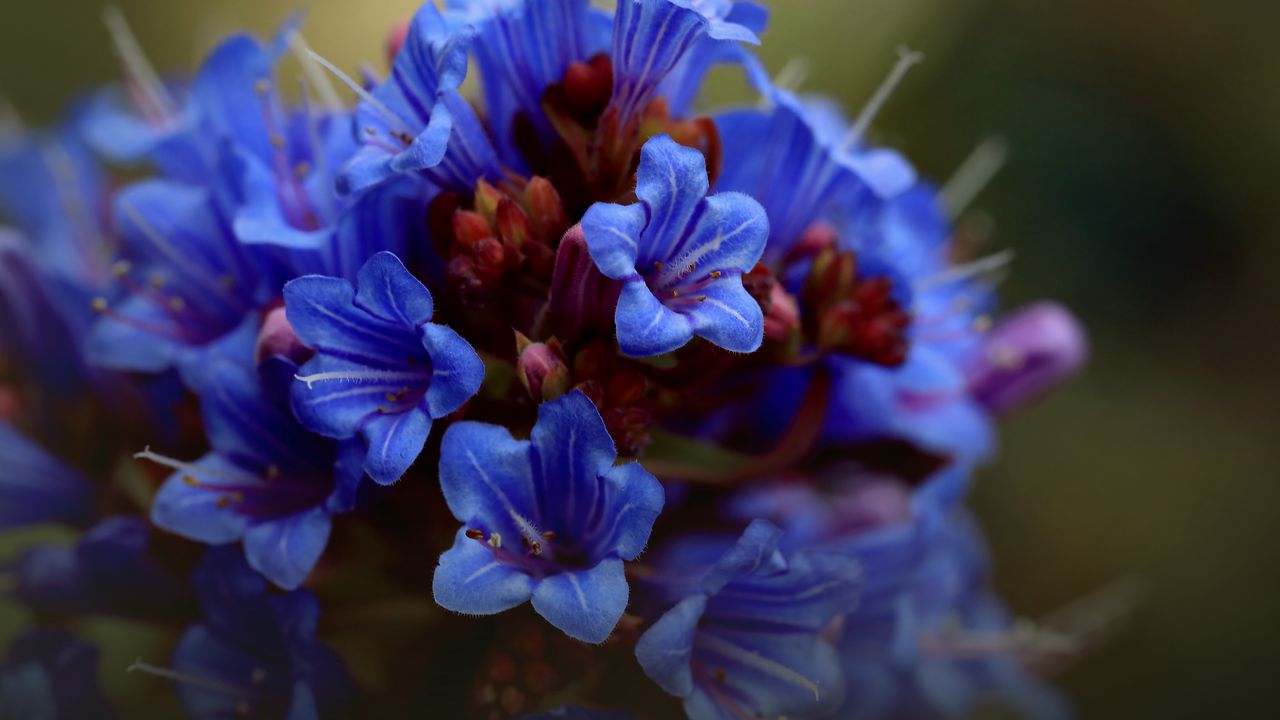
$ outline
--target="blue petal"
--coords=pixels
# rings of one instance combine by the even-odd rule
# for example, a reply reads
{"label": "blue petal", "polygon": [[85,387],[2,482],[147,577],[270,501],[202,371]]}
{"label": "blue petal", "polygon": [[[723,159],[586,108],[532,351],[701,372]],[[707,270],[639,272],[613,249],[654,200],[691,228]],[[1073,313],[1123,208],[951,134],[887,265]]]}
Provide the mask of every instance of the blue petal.
{"label": "blue petal", "polygon": [[648,140],[643,147],[637,175],[636,195],[649,208],[649,221],[642,234],[636,267],[646,270],[656,262],[665,262],[671,259],[695,213],[707,193],[709,182],[702,152],[678,144],[668,135],[661,135]]}
{"label": "blue petal", "polygon": [[256,373],[240,365],[220,361],[206,368],[207,387],[202,398],[201,414],[211,446],[220,454],[239,461],[244,469],[254,472],[263,471],[272,463],[304,468],[314,464],[316,459],[311,453],[318,442],[298,425],[286,406],[274,404],[266,393]]}
{"label": "blue petal", "polygon": [[748,699],[746,704],[760,717],[827,717],[840,706],[845,696],[844,678],[838,656],[834,648],[812,633],[799,634],[760,632],[717,626],[713,629],[704,628],[695,641],[695,654],[699,662],[707,666],[724,668],[724,690],[735,696]]}
{"label": "blue petal", "polygon": [[767,520],[753,520],[731,549],[706,574],[702,583],[703,591],[709,594],[714,594],[737,577],[762,571],[769,572],[777,572],[785,569],[786,563],[776,548],[783,532]]}
{"label": "blue petal", "polygon": [[740,277],[723,277],[701,290],[705,300],[692,303],[686,314],[690,318],[694,332],[717,346],[734,352],[750,353],[760,348],[763,340],[763,313],[759,303],[743,288]]}
{"label": "blue petal", "polygon": [[224,492],[190,484],[184,478],[189,475],[200,481],[211,483],[225,483],[224,474],[242,476],[244,471],[214,452],[199,459],[194,465],[214,475],[202,477],[200,472],[176,472],[167,479],[154,498],[151,510],[152,521],[159,527],[187,538],[210,544],[222,544],[240,540],[248,526],[248,519],[227,506]]}
{"label": "blue petal", "polygon": [[[259,660],[231,642],[214,634],[207,626],[196,626],[185,630],[174,651],[173,664],[175,670],[190,676],[204,678],[234,686],[251,686],[252,670],[259,665]],[[187,716],[201,720],[235,717],[242,699],[238,694],[222,692],[192,683],[179,683],[177,690]]]}
{"label": "blue petal", "polygon": [[615,446],[595,405],[581,391],[575,391],[541,405],[530,439],[536,468],[534,481],[542,509],[542,520],[548,527],[561,529],[586,527],[588,515],[597,510],[602,489],[600,475],[610,469],[617,456]]}
{"label": "blue petal", "polygon": [[765,627],[818,633],[836,617],[852,611],[858,605],[862,574],[860,565],[853,555],[809,550],[793,554],[784,573],[746,575],[733,580],[711,598],[706,614],[709,619],[741,627]]}
{"label": "blue petal", "polygon": [[368,452],[363,467],[371,479],[383,485],[389,485],[399,480],[421,453],[432,426],[432,418],[423,410],[416,408],[399,413],[375,415],[364,424],[360,432],[368,444]]}
{"label": "blue petal", "polygon": [[624,125],[652,99],[658,86],[677,66],[688,52],[705,36],[718,40],[758,43],[758,38],[746,27],[726,20],[730,3],[690,3],[683,0],[624,0],[618,4],[612,41],[612,58],[614,65],[614,84],[612,105],[620,112]]}
{"label": "blue petal", "polygon": [[441,325],[429,324],[423,328],[422,343],[431,358],[432,378],[423,400],[430,416],[434,418],[444,417],[460,407],[478,391],[484,379],[485,367],[478,355],[468,342],[450,328]]}
{"label": "blue petal", "polygon": [[[387,394],[395,395],[411,376],[402,373],[392,374],[388,373],[388,377],[368,380],[334,381],[316,381],[313,386],[302,380],[293,383],[291,390],[292,405],[298,421],[311,431],[329,438],[342,439],[353,437],[370,417],[375,416],[386,403]],[[298,370],[298,377],[307,377],[324,373],[337,372],[354,373],[367,372],[370,368],[364,364],[327,354],[317,354]]]}
{"label": "blue petal", "polygon": [[750,196],[734,192],[724,192],[707,197],[694,229],[679,247],[679,253],[665,261],[672,266],[672,271],[682,271],[692,266],[709,272],[713,270],[746,272],[751,270],[761,258],[768,236],[769,223],[764,208]]}
{"label": "blue petal", "polygon": [[423,325],[431,320],[433,313],[432,297],[427,288],[406,269],[398,257],[392,253],[383,251],[371,256],[358,273],[355,303],[366,311],[390,321],[413,327]]}
{"label": "blue petal", "polygon": [[338,444],[337,454],[334,465],[335,482],[333,491],[325,503],[325,509],[332,514],[347,512],[355,508],[361,482],[364,477],[363,463],[366,450],[362,442],[356,438]]}
{"label": "blue petal", "polygon": [[624,284],[615,313],[615,323],[618,341],[623,353],[633,357],[645,357],[663,354],[678,349],[692,339],[694,331],[690,320],[660,302],[641,279]]}
{"label": "blue petal", "polygon": [[530,598],[533,592],[533,582],[529,576],[496,560],[493,551],[482,542],[466,537],[466,528],[458,530],[453,547],[441,555],[433,580],[433,593],[437,603],[448,610],[471,615],[487,615],[499,613],[522,604]]}
{"label": "blue petal", "polygon": [[691,667],[694,639],[706,605],[706,595],[695,595],[686,598],[668,611],[641,636],[636,647],[636,657],[647,676],[667,692],[677,697],[687,697],[695,690]]}
{"label": "blue petal", "polygon": [[482,423],[465,421],[453,424],[446,432],[442,441],[439,479],[445,499],[455,518],[485,532],[498,532],[509,542],[517,542],[521,535],[515,518],[539,524],[538,503],[533,484],[529,441],[516,441],[505,428]]}
{"label": "blue petal", "polygon": [[247,148],[260,158],[271,158],[270,131],[267,125],[262,96],[258,91],[260,81],[271,81],[273,59],[254,38],[241,34],[227,39],[209,54],[193,82],[191,103],[206,131],[214,138],[228,138]]}
{"label": "blue petal", "polygon": [[603,643],[610,635],[625,611],[629,592],[622,560],[607,558],[589,570],[566,572],[549,576],[539,582],[532,596],[533,607],[542,617],[574,639],[593,644]]}
{"label": "blue petal", "polygon": [[[561,81],[571,62],[585,60],[608,47],[608,33],[598,33],[587,0],[450,0],[447,7],[462,14],[478,30],[473,51],[479,70],[489,122],[497,139],[514,137],[514,119],[518,112],[530,120],[545,134],[550,129],[542,109],[542,97],[549,85]],[[510,162],[517,154],[512,144],[503,149]]]}
{"label": "blue petal", "polygon": [[321,507],[280,519],[260,523],[249,528],[244,534],[244,549],[246,558],[251,566],[281,588],[291,591],[300,585],[317,563],[327,543],[332,524],[329,514]]}
{"label": "blue petal", "polygon": [[0,529],[47,522],[77,523],[89,520],[93,514],[96,492],[90,482],[74,469],[59,460],[4,422],[0,422],[0,488]]}
{"label": "blue petal", "polygon": [[408,358],[420,353],[416,333],[372,316],[354,304],[355,291],[350,282],[342,279],[318,276],[306,276],[290,281],[283,290],[288,320],[300,339],[308,346],[316,350],[354,359],[359,358],[392,367],[402,367]]}
{"label": "blue petal", "polygon": [[638,463],[632,462],[609,469],[603,476],[605,497],[604,510],[590,534],[590,542],[601,551],[606,551],[625,560],[633,560],[642,552],[649,539],[654,522],[663,509],[666,496],[661,483]]}
{"label": "blue petal", "polygon": [[582,231],[592,259],[601,273],[607,277],[620,280],[636,276],[640,237],[649,218],[644,206],[639,204],[625,206],[609,203],[595,203],[587,210],[581,222]]}

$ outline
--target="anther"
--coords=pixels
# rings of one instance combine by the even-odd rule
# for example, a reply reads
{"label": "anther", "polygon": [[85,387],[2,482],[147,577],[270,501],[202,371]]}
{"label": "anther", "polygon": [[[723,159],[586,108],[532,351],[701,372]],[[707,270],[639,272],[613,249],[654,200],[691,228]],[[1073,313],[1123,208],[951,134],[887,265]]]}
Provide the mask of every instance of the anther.
{"label": "anther", "polygon": [[673,289],[670,291],[670,295],[672,298],[676,298],[680,296],[679,290]]}
{"label": "anther", "polygon": [[132,264],[126,260],[119,260],[112,264],[111,269],[111,273],[118,278],[126,275],[132,270]]}
{"label": "anther", "polygon": [[168,305],[171,310],[175,312],[179,312],[185,309],[185,299],[176,296],[169,299]]}
{"label": "anther", "polygon": [[718,279],[722,276],[722,272],[718,270],[709,273],[709,279]]}
{"label": "anther", "polygon": [[665,266],[662,262],[658,261],[654,261],[653,265],[655,269],[659,271],[663,270]]}
{"label": "anther", "polygon": [[695,297],[696,300],[701,303],[701,302],[705,302],[708,298],[708,296],[704,294],[705,295],[700,295]]}
{"label": "anther", "polygon": [[300,178],[306,177],[311,171],[311,165],[306,162],[300,162],[295,165],[294,171],[296,176]]}
{"label": "anther", "polygon": [[467,529],[465,532],[465,536],[470,539],[475,540],[482,540],[484,537],[484,532],[480,530],[474,529]]}
{"label": "anther", "polygon": [[500,549],[502,546],[502,539],[500,534],[496,532],[493,532],[488,535],[487,544],[496,549]]}
{"label": "anther", "polygon": [[1007,162],[1008,154],[1008,144],[1003,138],[995,137],[986,139],[977,146],[943,186],[939,193],[939,199],[943,206],[953,218],[959,216],[986,187]]}
{"label": "anther", "polygon": [[104,313],[108,310],[108,301],[103,297],[99,296],[92,299],[91,303],[91,307],[95,312]]}

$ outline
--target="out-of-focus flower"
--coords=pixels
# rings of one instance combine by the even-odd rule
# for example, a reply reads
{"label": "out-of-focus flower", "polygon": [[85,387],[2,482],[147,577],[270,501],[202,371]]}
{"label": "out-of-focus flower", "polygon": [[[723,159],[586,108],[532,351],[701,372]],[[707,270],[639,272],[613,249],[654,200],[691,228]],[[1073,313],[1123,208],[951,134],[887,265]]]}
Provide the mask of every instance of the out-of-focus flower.
{"label": "out-of-focus flower", "polygon": [[65,613],[86,612],[115,614],[152,621],[178,616],[191,605],[189,590],[173,571],[158,562],[150,547],[151,533],[145,519],[124,515],[107,518],[88,530],[75,545],[47,544],[27,548],[9,569],[13,576],[11,598],[40,611]]}
{"label": "out-of-focus flower", "polygon": [[684,700],[685,712],[694,720],[714,720],[738,717],[827,717],[844,699],[844,687],[835,650],[820,634],[833,620],[855,608],[862,576],[858,562],[841,553],[804,551],[785,556],[777,550],[781,530],[764,520],[753,522],[732,547],[708,567],[708,546],[693,542],[672,548],[657,582],[667,586],[656,591],[678,601],[641,636],[635,653],[646,674],[668,692]]}
{"label": "out-of-focus flower", "polygon": [[97,488],[77,470],[67,465],[5,422],[0,422],[0,488],[0,529],[11,528],[50,522],[74,524],[81,524],[91,521],[98,496]]}
{"label": "out-of-focus flower", "polygon": [[209,391],[203,396],[201,412],[213,449],[195,462],[177,461],[146,450],[138,456],[174,469],[155,497],[150,517],[158,526],[191,539],[214,545],[242,541],[248,564],[284,589],[296,588],[313,569],[327,543],[331,527],[331,514],[348,511],[353,505],[357,486],[364,473],[360,465],[361,449],[354,440],[340,445],[308,433],[293,417],[288,407],[287,388],[294,366],[268,369],[265,380],[246,367],[221,361],[206,369]]}
{"label": "out-of-focus flower", "polygon": [[725,349],[743,353],[756,351],[763,339],[763,315],[759,305],[742,286],[741,275],[754,267],[763,251],[769,224],[760,205],[748,196],[732,192],[707,196],[708,183],[703,154],[679,145],[668,136],[660,136],[646,143],[642,151],[636,192],[641,202],[627,206],[605,203],[593,204],[584,217],[581,226],[593,259],[603,275],[624,282],[615,315],[618,340],[624,354],[640,357],[675,351],[697,335]]}
{"label": "out-of-focus flower", "polygon": [[225,548],[212,548],[207,553],[193,580],[204,614],[203,622],[185,630],[174,652],[172,671],[138,663],[133,667],[174,679],[187,714],[195,720],[213,720],[232,717],[268,718],[283,717],[300,720],[343,717],[354,695],[354,685],[338,657],[315,639],[320,607],[314,595],[302,589],[281,595],[269,595],[267,583],[247,566],[239,553]]}
{"label": "out-of-focus flower", "polygon": [[1088,342],[1081,324],[1070,311],[1056,303],[1042,302],[1024,308],[1001,320],[984,338],[979,357],[970,373],[971,393],[991,412],[1001,415],[1017,410],[1056,388],[1076,374],[1087,360]]}
{"label": "out-of-focus flower", "polygon": [[628,594],[623,562],[635,559],[646,545],[654,521],[663,508],[664,492],[656,479],[635,462],[614,467],[616,451],[597,410],[584,394],[573,392],[543,405],[529,441],[518,441],[503,427],[471,422],[457,423],[446,433],[441,452],[440,483],[450,510],[465,525],[458,531],[453,548],[442,555],[432,583],[436,601],[447,609],[473,615],[495,614],[531,600],[535,611],[570,636],[592,644],[605,641],[626,609]]}
{"label": "out-of-focus flower", "polygon": [[452,329],[431,322],[433,307],[431,294],[392,253],[384,252],[372,256],[360,270],[355,287],[345,279],[308,275],[289,282],[284,291],[288,318],[302,342],[317,352],[300,370],[292,390],[293,406],[302,425],[325,436],[343,440],[360,435],[368,447],[362,465],[371,478],[384,485],[397,481],[422,451],[434,420],[450,414],[474,394],[483,380],[484,367],[475,350]]}
{"label": "out-of-focus flower", "polygon": [[98,685],[98,649],[60,629],[37,627],[24,632],[13,641],[0,668],[0,717],[36,720],[111,720],[117,716]]}

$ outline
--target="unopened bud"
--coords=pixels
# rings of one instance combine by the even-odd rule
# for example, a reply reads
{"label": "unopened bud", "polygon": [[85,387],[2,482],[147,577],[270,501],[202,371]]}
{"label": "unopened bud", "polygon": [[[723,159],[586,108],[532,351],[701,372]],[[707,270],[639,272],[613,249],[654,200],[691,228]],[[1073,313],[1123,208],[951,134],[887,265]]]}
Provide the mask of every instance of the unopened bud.
{"label": "unopened bud", "polygon": [[496,207],[496,226],[498,234],[509,247],[520,249],[530,242],[533,232],[529,219],[517,203],[507,198],[502,198]]}
{"label": "unopened bud", "polygon": [[493,234],[490,224],[480,213],[470,211],[460,210],[455,212],[452,219],[453,233],[460,248],[467,251],[484,239],[491,238]]}
{"label": "unopened bud", "polygon": [[483,217],[490,224],[495,223],[499,205],[504,199],[503,193],[484,179],[480,179],[476,185],[474,199],[475,211]]}
{"label": "unopened bud", "polygon": [[551,182],[545,178],[536,176],[530,179],[523,193],[523,205],[536,238],[541,243],[550,247],[560,239],[569,226],[569,222],[559,194]]}
{"label": "unopened bud", "polygon": [[815,256],[803,289],[803,295],[806,307],[815,310],[827,307],[832,303],[847,298],[852,290],[857,268],[856,258],[852,252],[841,252],[833,246],[821,250]]}
{"label": "unopened bud", "polygon": [[999,322],[984,338],[980,357],[971,378],[970,385],[973,396],[995,414],[1002,415],[1026,406],[1075,375],[1087,360],[1088,352],[1087,337],[1077,318],[1066,308],[1051,302],[1040,302],[1022,309]]}
{"label": "unopened bud", "polygon": [[268,358],[274,356],[282,356],[299,365],[311,357],[312,351],[301,342],[289,321],[284,306],[279,306],[269,311],[264,318],[255,343],[254,357],[256,363],[260,364]]}
{"label": "unopened bud", "polygon": [[535,343],[517,332],[517,374],[521,382],[532,397],[538,400],[553,400],[568,391],[571,381],[568,367],[558,342],[553,339],[545,343]]}
{"label": "unopened bud", "polygon": [[781,285],[775,283],[771,289],[767,308],[764,318],[764,333],[766,340],[774,342],[783,342],[787,340],[798,330],[800,323],[800,310],[796,298],[785,290]]}

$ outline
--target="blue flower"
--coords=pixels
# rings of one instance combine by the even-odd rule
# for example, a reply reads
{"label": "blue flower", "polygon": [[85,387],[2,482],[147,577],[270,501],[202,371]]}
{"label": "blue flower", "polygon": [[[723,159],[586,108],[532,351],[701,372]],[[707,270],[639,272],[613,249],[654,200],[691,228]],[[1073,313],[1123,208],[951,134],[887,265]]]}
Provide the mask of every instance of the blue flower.
{"label": "blue flower", "polygon": [[210,549],[195,574],[194,582],[204,615],[204,623],[188,628],[179,640],[171,671],[139,663],[133,667],[177,680],[179,694],[188,715],[196,720],[218,720],[235,717],[286,717],[292,720],[314,720],[339,714],[354,695],[353,683],[338,657],[316,639],[319,604],[312,594],[301,589],[282,595],[269,595],[266,583],[244,563],[238,553],[224,548]]}
{"label": "blue flower", "polygon": [[106,613],[152,621],[181,614],[190,604],[189,589],[160,564],[149,548],[151,533],[146,520],[131,516],[112,516],[92,527],[73,545],[49,543],[27,548],[9,569],[13,579],[12,598],[40,611]]}
{"label": "blue flower", "polygon": [[533,609],[572,638],[595,644],[606,640],[625,610],[629,593],[623,563],[639,556],[665,500],[661,484],[636,462],[614,467],[617,452],[598,412],[586,396],[576,391],[543,405],[529,441],[517,441],[504,427],[472,422],[457,423],[445,435],[441,452],[440,481],[449,509],[465,525],[458,531],[453,548],[442,555],[432,583],[436,601],[448,610],[475,615],[496,614],[532,599]]}
{"label": "blue flower", "polygon": [[209,354],[219,352],[223,341],[251,346],[257,318],[248,317],[257,306],[258,279],[245,250],[230,231],[209,190],[162,180],[145,180],[121,190],[115,200],[117,229],[124,245],[123,258],[114,268],[125,293],[115,304],[102,297],[94,301],[100,315],[87,340],[87,353],[92,361],[109,368],[153,373],[176,367],[196,386]]}
{"label": "blue flower", "polygon": [[501,168],[491,141],[467,101],[456,91],[467,72],[467,54],[475,29],[458,25],[455,18],[441,14],[432,3],[426,3],[416,13],[406,39],[395,60],[390,78],[364,96],[356,112],[356,132],[362,147],[338,177],[338,190],[345,194],[369,188],[401,173],[415,173],[440,186],[469,192],[479,179],[501,177]]}
{"label": "blue flower", "polygon": [[355,287],[344,279],[309,275],[289,282],[284,291],[288,319],[302,341],[318,353],[302,367],[292,391],[294,410],[304,426],[324,436],[345,440],[359,434],[368,445],[363,467],[372,479],[386,485],[399,479],[422,451],[434,420],[450,414],[476,393],[483,379],[485,367],[472,347],[450,328],[432,323],[433,305],[430,292],[389,252],[377,253],[360,270]]}
{"label": "blue flower", "polygon": [[598,202],[588,210],[581,223],[591,256],[603,275],[624,283],[615,314],[618,341],[624,354],[635,356],[659,355],[680,348],[696,334],[725,349],[746,354],[759,348],[763,338],[763,315],[758,303],[744,290],[740,276],[754,267],[763,251],[769,228],[764,209],[750,197],[734,192],[707,196],[708,180],[703,156],[663,135],[648,141],[642,149],[636,193],[640,202],[628,206]]}
{"label": "blue flower", "polygon": [[734,110],[715,116],[725,156],[733,160],[724,164],[716,189],[748,193],[764,206],[771,227],[766,257],[775,261],[794,245],[803,231],[816,221],[846,218],[861,204],[892,197],[906,190],[916,180],[913,168],[896,152],[846,144],[847,124],[826,104],[816,100],[803,101],[783,90],[771,87],[766,93],[770,108]]}
{"label": "blue flower", "polygon": [[692,49],[705,39],[716,43],[739,42],[759,44],[759,39],[751,29],[734,21],[735,3],[730,0],[621,0],[618,4],[612,35],[613,93],[610,102],[611,111],[617,113],[620,127],[625,127],[655,96],[660,86]]}
{"label": "blue flower", "polygon": [[0,529],[4,529],[52,522],[74,524],[88,523],[93,516],[99,492],[90,481],[5,422],[0,422],[0,497]]}
{"label": "blue flower", "polygon": [[215,545],[242,541],[249,564],[279,586],[288,589],[297,588],[316,564],[327,542],[331,526],[331,514],[348,511],[354,503],[356,487],[363,474],[359,464],[360,450],[351,443],[340,446],[311,434],[296,422],[288,406],[287,381],[295,367],[276,360],[266,363],[263,381],[250,368],[219,360],[204,370],[208,381],[200,409],[212,450],[194,463],[176,461],[146,450],[138,455],[175,469],[155,497],[151,515],[154,524],[193,540]]}
{"label": "blue flower", "polygon": [[1065,700],[1034,677],[1022,661],[1045,649],[1037,648],[1035,633],[1016,634],[1011,619],[988,588],[989,563],[980,537],[967,513],[960,507],[941,514],[910,567],[909,582],[887,609],[869,618],[861,607],[847,619],[840,651],[851,698],[839,715],[843,718],[916,717],[963,717],[972,715],[978,706],[994,702],[1011,707],[1018,716],[1050,719],[1071,717]]}
{"label": "blue flower", "polygon": [[60,629],[37,627],[26,631],[14,639],[0,668],[0,717],[29,720],[111,720],[117,716],[98,685],[98,649]]}
{"label": "blue flower", "polygon": [[646,674],[669,693],[683,700],[686,713],[694,720],[728,720],[741,717],[827,717],[844,699],[844,686],[835,649],[818,635],[832,620],[852,610],[857,602],[861,571],[856,560],[845,554],[803,550],[785,558],[777,549],[781,531],[766,521],[754,521],[731,548],[709,567],[706,560],[715,543],[694,543],[671,549],[671,561],[663,564],[658,592],[679,600],[641,636],[635,654]]}
{"label": "blue flower", "polygon": [[520,161],[514,147],[517,115],[527,119],[546,137],[551,129],[542,108],[543,96],[549,86],[560,81],[572,63],[584,61],[608,47],[610,18],[601,12],[592,10],[586,0],[450,0],[447,6],[476,30],[472,50],[480,74],[488,124],[508,164],[519,165]]}

